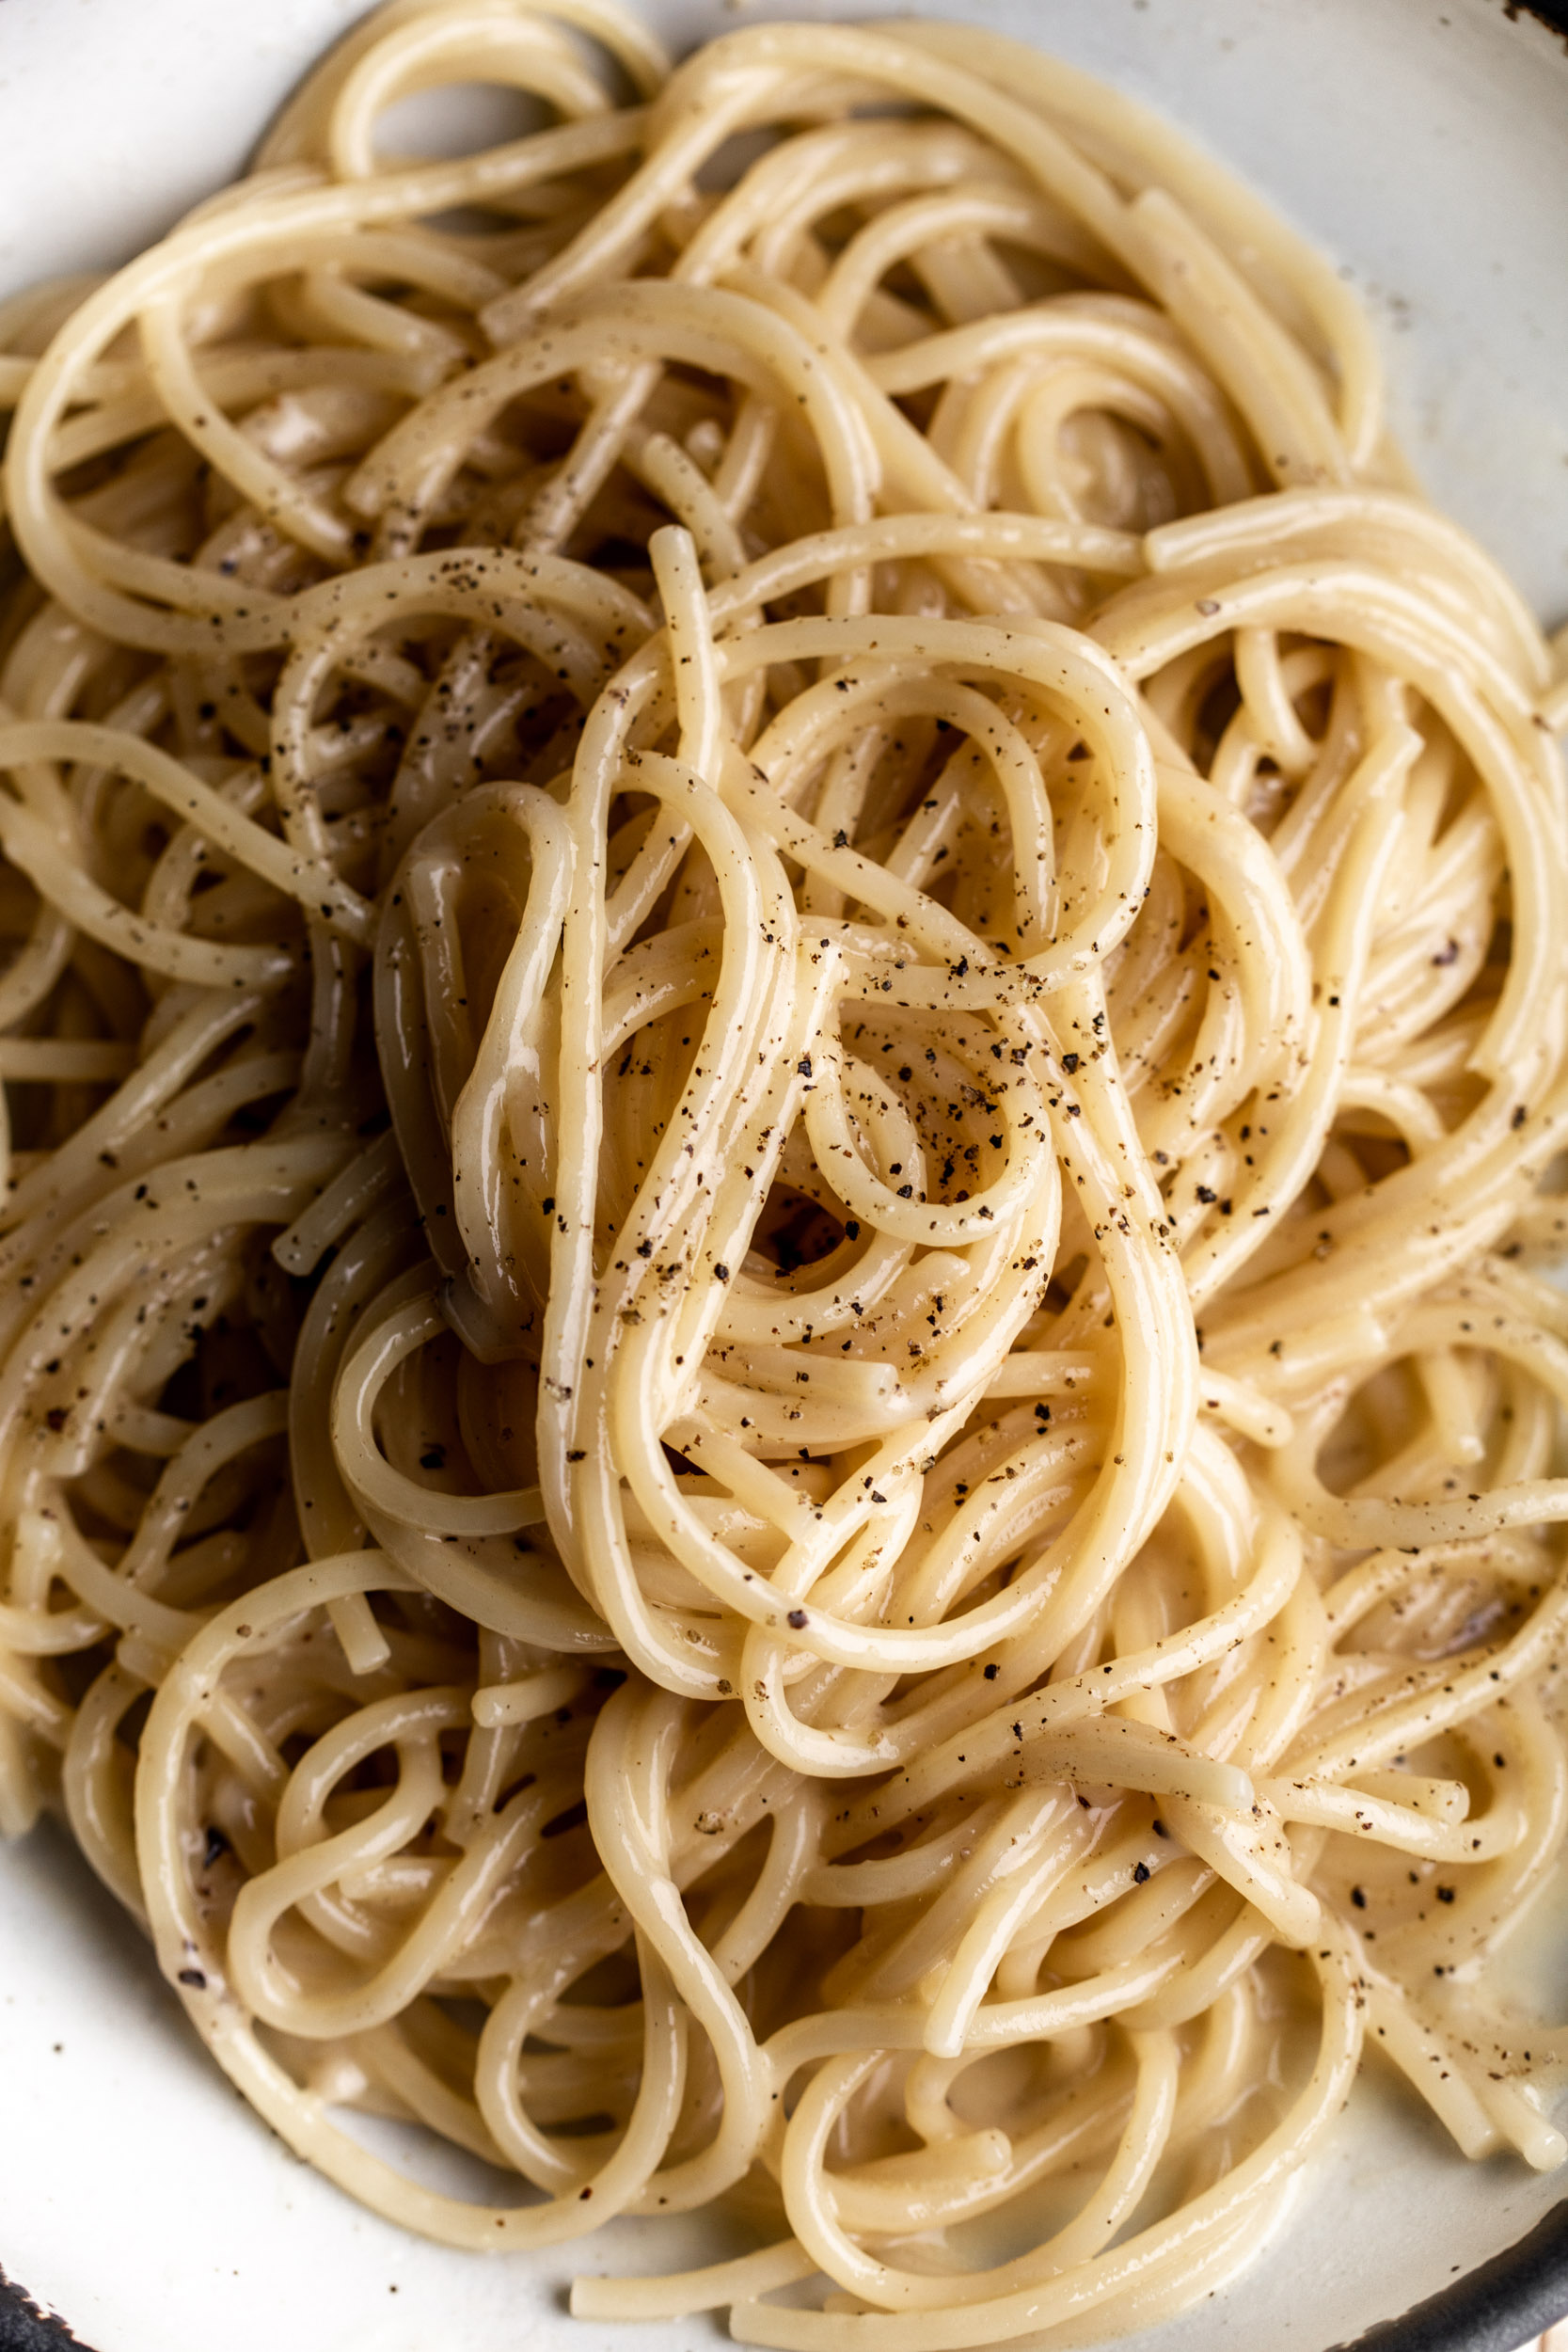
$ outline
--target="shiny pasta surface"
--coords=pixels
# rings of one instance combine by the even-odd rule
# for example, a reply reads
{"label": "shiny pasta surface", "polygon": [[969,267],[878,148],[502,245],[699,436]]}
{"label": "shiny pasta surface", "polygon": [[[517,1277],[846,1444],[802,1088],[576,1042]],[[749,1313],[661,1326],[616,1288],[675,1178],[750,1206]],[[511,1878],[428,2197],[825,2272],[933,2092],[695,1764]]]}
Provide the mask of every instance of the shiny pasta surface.
{"label": "shiny pasta surface", "polygon": [[[611,0],[392,0],[322,61],[237,183],[126,269],[0,305],[8,571],[1,602],[0,1830],[62,1812],[233,2082],[298,2153],[382,2215],[475,2250],[585,2240],[611,2216],[712,2213],[712,2267],[577,2284],[573,2308],[596,2320],[727,2310],[739,2341],[827,2352],[1092,2342],[1176,2312],[1255,2256],[1375,2044],[1466,2154],[1556,2166],[1568,2151],[1546,2113],[1568,2028],[1516,2012],[1491,1964],[1551,1874],[1568,1822],[1561,1706],[1568,1303],[1545,1278],[1568,1215],[1568,815],[1564,663],[1505,578],[1418,492],[1387,434],[1369,326],[1330,265],[1155,117],[1071,69],[968,26],[747,24],[674,66]],[[518,92],[532,128],[451,160],[399,157],[385,119],[410,93],[483,81]],[[354,2109],[394,2118],[514,2179],[498,2202],[469,2201],[355,2136]]]}

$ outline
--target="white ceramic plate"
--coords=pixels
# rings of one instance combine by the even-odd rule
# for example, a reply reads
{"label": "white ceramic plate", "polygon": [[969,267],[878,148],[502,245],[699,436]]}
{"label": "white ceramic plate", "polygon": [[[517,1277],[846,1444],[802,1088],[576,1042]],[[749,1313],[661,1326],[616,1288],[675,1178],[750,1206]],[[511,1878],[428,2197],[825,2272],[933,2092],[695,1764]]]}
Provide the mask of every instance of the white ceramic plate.
{"label": "white ceramic plate", "polygon": [[[1227,160],[1340,262],[1380,319],[1402,436],[1432,492],[1505,562],[1551,626],[1568,617],[1568,57],[1559,36],[1491,0],[946,0],[945,11],[1025,36],[1153,101]],[[481,2259],[421,2244],[364,2214],[290,2156],[209,2065],[135,1933],[55,1832],[0,1853],[0,2262],[100,2352],[694,2352],[723,2335],[707,2320],[635,2333],[567,2320],[561,2289],[575,2266],[638,2268],[668,2255],[628,2223],[577,2253]],[[0,294],[40,276],[124,258],[240,165],[264,120],[313,55],[359,13],[359,0],[0,0]],[[1510,2159],[1465,2167],[1403,2095],[1370,2079],[1270,2254],[1224,2298],[1136,2343],[1149,2352],[1317,2352],[1420,2301],[1520,2238],[1565,2191]],[[663,32],[683,45],[750,12],[716,0],[641,0]],[[1556,2014],[1568,2008],[1568,1956],[1558,1968]],[[1489,2352],[1513,2340],[1495,2323],[1482,2332]]]}

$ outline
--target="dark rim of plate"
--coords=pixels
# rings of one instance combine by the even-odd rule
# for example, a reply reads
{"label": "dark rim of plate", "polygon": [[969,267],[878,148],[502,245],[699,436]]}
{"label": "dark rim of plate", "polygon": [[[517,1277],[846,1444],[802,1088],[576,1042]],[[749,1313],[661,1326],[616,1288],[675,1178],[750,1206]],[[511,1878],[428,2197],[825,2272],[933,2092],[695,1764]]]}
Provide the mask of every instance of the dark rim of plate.
{"label": "dark rim of plate", "polygon": [[[1524,2237],[1397,2318],[1381,2323],[1325,2352],[1518,2352],[1568,2314],[1568,2198],[1564,2198]],[[0,2352],[89,2352],[81,2340],[60,2318],[44,2311],[0,2268]],[[1512,22],[1530,16],[1561,37],[1568,53],[1568,0],[1502,0],[1503,14]]]}
{"label": "dark rim of plate", "polygon": [[[1326,2352],[1522,2352],[1568,2312],[1568,2201],[1565,2198],[1522,2239],[1399,2317],[1380,2324]],[[0,2352],[88,2352],[82,2340],[59,2318],[40,2311],[24,2290],[0,2271]]]}

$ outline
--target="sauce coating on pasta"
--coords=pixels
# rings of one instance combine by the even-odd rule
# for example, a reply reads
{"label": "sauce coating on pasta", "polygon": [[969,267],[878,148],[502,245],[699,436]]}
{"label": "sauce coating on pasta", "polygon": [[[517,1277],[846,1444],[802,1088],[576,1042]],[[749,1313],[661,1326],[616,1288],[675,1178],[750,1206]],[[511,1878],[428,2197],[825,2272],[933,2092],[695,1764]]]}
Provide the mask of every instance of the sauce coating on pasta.
{"label": "sauce coating on pasta", "polygon": [[[319,66],[242,180],[124,270],[0,305],[12,575],[0,617],[0,1071],[8,1101],[0,1237],[0,1828],[60,1809],[235,2084],[296,2151],[376,2211],[457,2247],[514,2249],[586,2237],[612,2216],[713,2212],[713,2268],[578,2283],[573,2308],[601,2320],[728,2308],[739,2341],[826,2352],[1079,2342],[1155,2323],[1249,2260],[1376,2044],[1468,2155],[1568,2153],[1544,2107],[1566,2029],[1513,2014],[1488,1964],[1547,1878],[1568,1821],[1560,1706],[1568,1305],[1549,1281],[1568,1130],[1568,836],[1561,669],[1508,580],[1415,490],[1388,437],[1370,327],[1330,265],[1145,109],[973,25],[748,24],[674,65],[609,0],[393,0]],[[437,162],[388,152],[382,118],[411,91],[481,79],[525,94],[537,127]],[[440,2194],[352,2136],[353,2106],[403,2119],[518,2178],[497,2205]]]}

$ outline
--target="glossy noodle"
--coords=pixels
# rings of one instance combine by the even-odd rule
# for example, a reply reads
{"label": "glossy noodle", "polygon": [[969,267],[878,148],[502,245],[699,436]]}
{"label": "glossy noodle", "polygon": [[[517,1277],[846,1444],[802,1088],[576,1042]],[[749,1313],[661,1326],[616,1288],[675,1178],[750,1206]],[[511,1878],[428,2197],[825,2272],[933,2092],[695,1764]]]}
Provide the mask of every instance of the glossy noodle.
{"label": "glossy noodle", "polygon": [[[1516,2009],[1493,1964],[1562,1844],[1568,1301],[1550,1282],[1568,1138],[1568,838],[1561,665],[1489,558],[1419,498],[1388,437],[1368,323],[1332,267],[1149,114],[1067,68],[970,26],[747,24],[671,68],[641,24],[598,0],[384,8],[327,57],[272,130],[250,174],[114,277],[41,289],[0,309],[11,580],[0,623],[0,1068],[8,1104],[0,1268],[0,1826],[61,1811],[234,2083],[294,2150],[374,2210],[453,2246],[505,2250],[585,2238],[612,2216],[708,2215],[710,2269],[578,2282],[574,2308],[600,2320],[729,2309],[741,2342],[840,2351],[1081,2342],[1150,2324],[1226,2281],[1259,2246],[1375,2045],[1468,2155],[1568,2153],[1546,2111],[1568,2032]],[[395,106],[436,85],[511,90],[518,135],[451,159],[400,155]]]}

